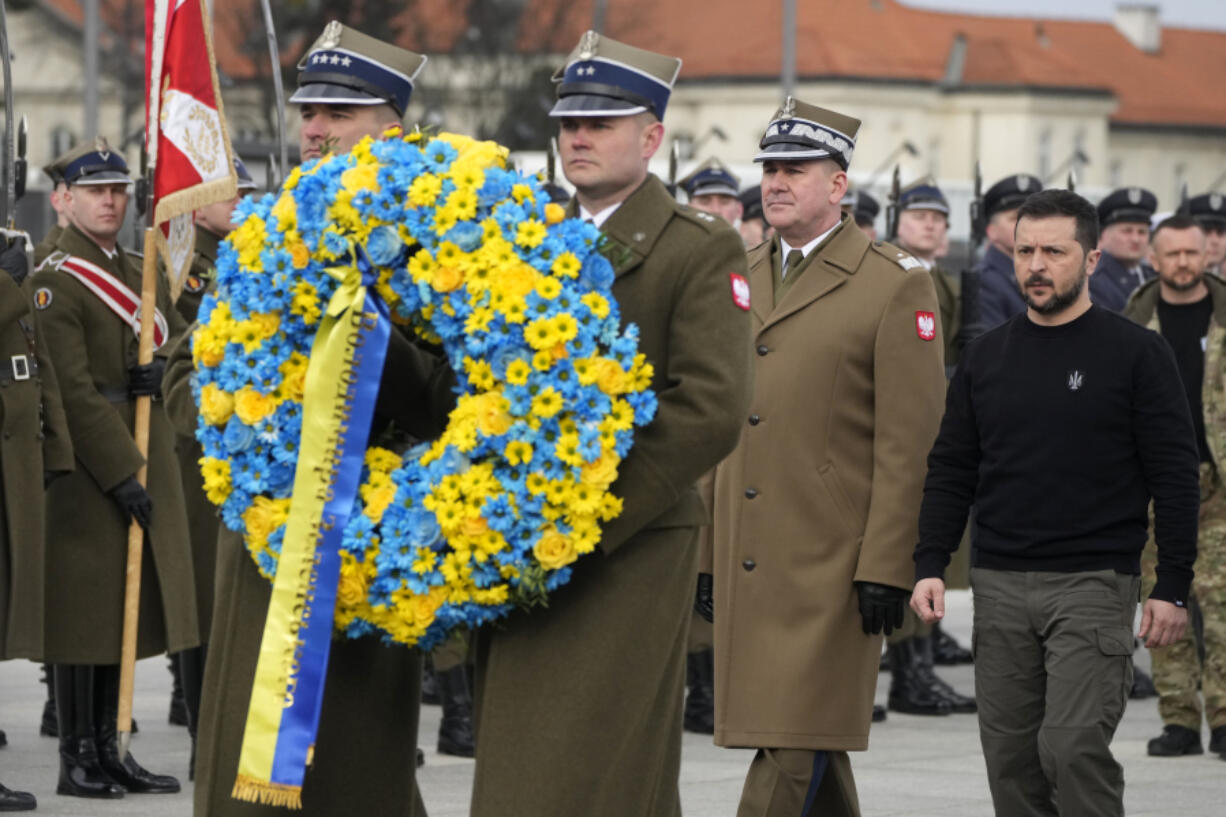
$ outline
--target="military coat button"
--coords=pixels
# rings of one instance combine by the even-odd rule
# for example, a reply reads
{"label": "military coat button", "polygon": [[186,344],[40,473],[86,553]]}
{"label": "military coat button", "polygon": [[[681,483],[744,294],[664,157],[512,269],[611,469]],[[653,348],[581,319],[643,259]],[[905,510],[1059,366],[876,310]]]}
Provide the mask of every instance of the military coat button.
{"label": "military coat button", "polygon": [[764,356],[768,354],[769,350],[767,346],[763,344],[758,346],[756,350],[759,356]]}
{"label": "military coat button", "polygon": [[749,415],[748,421],[751,426],[755,426],[759,424],[761,420],[760,416],[756,414]]}
{"label": "military coat button", "polygon": [[758,491],[751,487],[746,489],[744,493],[747,498],[752,500],[754,498],[758,495]]}
{"label": "military coat button", "polygon": [[742,563],[743,569],[748,572],[754,570],[756,566],[755,560],[749,559],[745,559]]}

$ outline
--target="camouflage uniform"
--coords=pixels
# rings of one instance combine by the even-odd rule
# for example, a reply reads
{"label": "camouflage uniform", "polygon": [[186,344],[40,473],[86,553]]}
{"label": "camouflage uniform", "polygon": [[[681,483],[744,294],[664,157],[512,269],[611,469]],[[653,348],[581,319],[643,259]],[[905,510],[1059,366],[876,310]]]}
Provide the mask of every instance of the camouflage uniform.
{"label": "camouflage uniform", "polygon": [[[1205,376],[1202,395],[1206,439],[1212,460],[1201,464],[1201,501],[1198,549],[1192,593],[1203,618],[1204,659],[1202,663],[1192,626],[1180,641],[1165,647],[1151,650],[1154,683],[1159,694],[1159,712],[1164,724],[1182,726],[1199,732],[1203,712],[1211,730],[1226,725],[1226,472],[1226,352],[1226,282],[1209,274],[1205,277],[1215,307],[1205,343]],[[1124,313],[1157,332],[1158,282],[1151,281],[1137,291]],[[1142,557],[1142,597],[1147,597],[1154,585],[1157,555],[1152,533]]]}

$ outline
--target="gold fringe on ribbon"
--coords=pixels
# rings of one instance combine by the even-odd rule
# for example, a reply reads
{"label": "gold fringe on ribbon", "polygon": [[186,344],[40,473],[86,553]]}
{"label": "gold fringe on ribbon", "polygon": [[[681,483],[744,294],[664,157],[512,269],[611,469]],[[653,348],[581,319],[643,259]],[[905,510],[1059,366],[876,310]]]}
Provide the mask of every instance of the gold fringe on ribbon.
{"label": "gold fringe on ribbon", "polygon": [[291,810],[302,810],[301,794],[303,789],[299,786],[273,783],[256,779],[247,775],[239,774],[231,794],[232,798],[242,801],[270,806],[287,808]]}

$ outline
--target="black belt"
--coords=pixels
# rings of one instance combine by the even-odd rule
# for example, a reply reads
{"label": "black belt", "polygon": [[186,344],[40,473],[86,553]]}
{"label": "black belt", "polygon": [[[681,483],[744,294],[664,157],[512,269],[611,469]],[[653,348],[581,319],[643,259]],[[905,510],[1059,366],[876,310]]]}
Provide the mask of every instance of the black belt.
{"label": "black belt", "polygon": [[11,355],[7,366],[0,362],[0,387],[7,387],[11,382],[28,380],[32,377],[37,376],[39,370],[36,358],[29,354]]}

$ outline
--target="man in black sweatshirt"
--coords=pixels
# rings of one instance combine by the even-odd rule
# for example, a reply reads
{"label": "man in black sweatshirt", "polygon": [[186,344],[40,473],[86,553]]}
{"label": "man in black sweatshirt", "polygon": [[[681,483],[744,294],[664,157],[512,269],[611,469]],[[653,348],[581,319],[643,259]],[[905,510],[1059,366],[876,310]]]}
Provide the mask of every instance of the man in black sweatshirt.
{"label": "man in black sweatshirt", "polygon": [[1098,215],[1086,200],[1069,191],[1049,190],[1029,197],[1019,211],[1014,254],[1015,273],[1028,310],[969,344],[952,380],[940,432],[930,455],[919,524],[913,609],[929,622],[944,617],[943,571],[960,540],[970,505],[977,508],[978,529],[972,552],[975,664],[981,739],[997,817],[1123,815],[1123,775],[1108,746],[1124,710],[1132,675],[1132,627],[1139,598],[1139,559],[1146,540],[1148,505],[1153,499],[1158,561],[1156,586],[1144,607],[1139,635],[1153,648],[1178,640],[1187,626],[1186,602],[1195,558],[1199,496],[1197,447],[1187,402],[1170,347],[1160,336],[1091,303],[1086,281],[1097,261]]}

